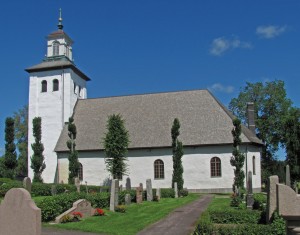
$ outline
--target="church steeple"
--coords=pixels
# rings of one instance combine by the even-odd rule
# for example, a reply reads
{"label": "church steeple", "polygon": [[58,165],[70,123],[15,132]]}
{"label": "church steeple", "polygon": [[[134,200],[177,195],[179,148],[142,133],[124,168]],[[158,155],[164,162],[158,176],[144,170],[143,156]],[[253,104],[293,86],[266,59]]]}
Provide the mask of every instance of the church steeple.
{"label": "church steeple", "polygon": [[47,54],[45,59],[46,61],[61,60],[68,60],[72,62],[73,62],[72,53],[72,46],[73,42],[71,38],[63,31],[63,25],[62,20],[63,22],[62,15],[62,11],[60,8],[59,12],[59,16],[58,23],[57,28],[58,26],[58,30],[48,35],[47,40]]}

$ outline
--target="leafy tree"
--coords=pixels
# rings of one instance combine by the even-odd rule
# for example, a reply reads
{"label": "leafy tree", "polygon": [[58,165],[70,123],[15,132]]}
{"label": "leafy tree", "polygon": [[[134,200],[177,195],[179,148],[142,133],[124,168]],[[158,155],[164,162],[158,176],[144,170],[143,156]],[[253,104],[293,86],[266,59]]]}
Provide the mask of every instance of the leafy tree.
{"label": "leafy tree", "polygon": [[284,143],[285,130],[284,129],[284,118],[292,104],[291,100],[287,98],[284,86],[284,82],[280,80],[263,83],[262,82],[252,83],[247,82],[245,87],[242,88],[237,98],[232,99],[229,105],[229,109],[241,120],[246,124],[246,110],[247,102],[253,102],[254,104],[256,119],[255,123],[257,136],[265,143],[262,153],[262,163],[263,175],[266,175],[276,173],[274,169],[275,153],[279,148],[280,145]]}
{"label": "leafy tree", "polygon": [[177,182],[177,185],[179,190],[183,189],[184,180],[183,178],[183,174],[182,157],[184,153],[183,151],[183,147],[182,142],[178,140],[178,136],[180,135],[180,130],[179,132],[180,127],[180,123],[178,119],[176,118],[175,117],[171,130],[172,143],[173,163],[173,167],[172,184],[172,188],[174,188],[174,182]]}
{"label": "leafy tree", "polygon": [[5,177],[13,179],[15,175],[15,170],[17,166],[17,160],[16,147],[14,141],[15,141],[14,128],[14,119],[10,117],[8,117],[7,119],[6,117],[5,128],[5,142],[6,140],[5,149],[4,162],[5,173]]}
{"label": "leafy tree", "polygon": [[241,137],[240,139],[241,131],[241,121],[237,118],[233,120],[233,123],[234,127],[232,131],[233,139],[233,149],[232,153],[233,155],[230,161],[231,165],[235,167],[234,172],[234,177],[233,190],[235,194],[235,188],[240,188],[240,189],[244,188],[244,184],[245,174],[243,170],[243,169],[245,158],[244,154],[241,153],[239,149],[241,142]]}
{"label": "leafy tree", "polygon": [[23,108],[14,113],[13,117],[15,122],[15,137],[19,154],[18,161],[18,163],[16,175],[19,176],[24,177],[28,175],[28,106],[24,106]]}
{"label": "leafy tree", "polygon": [[5,172],[4,161],[4,157],[2,157],[4,156],[0,157],[0,178],[6,177],[5,176]]}
{"label": "leafy tree", "polygon": [[75,177],[78,177],[79,170],[78,153],[75,148],[76,146],[75,142],[76,138],[77,131],[76,126],[74,123],[74,119],[71,117],[69,118],[68,129],[68,135],[70,139],[70,140],[67,141],[67,146],[69,149],[69,158],[68,156],[69,164],[69,176],[68,180],[69,184],[74,184],[74,181]]}
{"label": "leafy tree", "polygon": [[289,112],[284,121],[285,140],[285,144],[287,156],[286,160],[289,165],[291,168],[291,175],[292,181],[296,181],[295,180],[299,181],[300,179],[300,174],[299,176],[300,171],[299,167],[300,161],[300,109],[296,108],[292,108]]}
{"label": "leafy tree", "polygon": [[33,182],[43,182],[42,175],[43,170],[46,168],[43,155],[44,147],[41,141],[41,137],[42,133],[41,128],[41,118],[36,116],[33,120],[33,135],[35,139],[35,144],[34,142],[31,146],[33,151],[33,154],[31,158],[31,168],[33,169],[34,173]]}
{"label": "leafy tree", "polygon": [[128,170],[128,164],[124,161],[128,161],[126,155],[129,143],[129,136],[128,132],[125,127],[124,122],[125,122],[122,118],[120,114],[116,115],[114,114],[109,117],[107,125],[107,131],[109,131],[105,134],[104,141],[104,147],[106,156],[105,161],[107,170],[110,172],[114,179],[121,179],[123,174],[126,174]]}

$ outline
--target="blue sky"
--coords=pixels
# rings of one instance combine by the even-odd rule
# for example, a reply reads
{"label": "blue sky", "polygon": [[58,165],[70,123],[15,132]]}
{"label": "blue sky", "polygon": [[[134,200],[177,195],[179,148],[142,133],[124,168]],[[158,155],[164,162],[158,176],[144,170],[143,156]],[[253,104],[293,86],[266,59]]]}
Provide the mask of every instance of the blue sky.
{"label": "blue sky", "polygon": [[300,45],[300,1],[294,0],[282,1],[276,0],[254,1],[220,1],[198,1],[158,0],[146,1],[136,0],[120,1],[38,0],[12,0],[1,2],[0,24],[2,31],[0,38],[1,48],[1,81],[0,92],[2,96],[0,116],[0,151],[4,150],[4,119],[28,103],[28,74],[23,70],[42,61],[46,51],[46,36],[57,29],[58,9],[62,7],[64,29],[75,42],[73,50],[76,65],[92,79],[88,86],[88,98],[133,94],[194,89],[210,89],[226,106],[232,98],[236,97],[241,87],[245,86],[246,82],[271,81],[277,79],[284,80],[288,97],[293,101],[295,106],[300,107]]}

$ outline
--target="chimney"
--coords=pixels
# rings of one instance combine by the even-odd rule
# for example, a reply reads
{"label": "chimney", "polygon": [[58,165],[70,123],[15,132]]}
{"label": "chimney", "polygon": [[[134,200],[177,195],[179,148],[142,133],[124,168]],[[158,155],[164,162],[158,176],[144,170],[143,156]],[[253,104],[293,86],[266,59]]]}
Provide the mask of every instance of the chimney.
{"label": "chimney", "polygon": [[248,104],[247,102],[247,113],[248,125],[248,129],[250,129],[256,136],[255,128],[256,130],[255,121],[254,105],[254,103],[253,102],[249,102]]}

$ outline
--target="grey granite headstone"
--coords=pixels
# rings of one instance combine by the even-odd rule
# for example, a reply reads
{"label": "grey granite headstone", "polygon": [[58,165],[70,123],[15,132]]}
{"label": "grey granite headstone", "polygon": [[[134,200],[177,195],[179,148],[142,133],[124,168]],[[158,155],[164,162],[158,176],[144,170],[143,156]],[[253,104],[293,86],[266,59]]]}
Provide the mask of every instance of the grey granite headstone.
{"label": "grey granite headstone", "polygon": [[80,181],[78,177],[77,177],[73,180],[75,181],[75,185],[77,189],[77,192],[80,193]]}
{"label": "grey granite headstone", "polygon": [[52,185],[51,188],[51,195],[54,196],[57,194],[57,190],[56,185]]}
{"label": "grey granite headstone", "polygon": [[131,179],[128,177],[127,176],[126,183],[126,190],[131,190]]}
{"label": "grey granite headstone", "polygon": [[140,184],[136,189],[136,203],[142,203],[143,199],[143,185],[141,182]]}
{"label": "grey granite headstone", "polygon": [[151,179],[147,179],[146,182],[147,197],[147,201],[153,201],[153,195],[152,186]]}
{"label": "grey granite headstone", "polygon": [[247,188],[247,194],[246,199],[247,207],[248,209],[252,209],[253,208],[254,200],[253,195],[252,180],[252,173],[250,170],[248,173]]}
{"label": "grey granite headstone", "polygon": [[267,191],[267,204],[266,219],[267,223],[269,223],[272,216],[272,215],[276,209],[277,205],[276,185],[276,184],[280,183],[277,175],[272,175],[274,176],[270,176],[268,180]]}
{"label": "grey granite headstone", "polygon": [[125,205],[130,205],[131,203],[131,195],[130,194],[126,194],[125,197]]}
{"label": "grey granite headstone", "polygon": [[25,177],[23,180],[23,187],[30,193],[31,193],[31,189],[32,185],[31,180],[29,177]]}
{"label": "grey granite headstone", "polygon": [[26,189],[20,188],[14,188],[9,190],[6,194],[4,199],[0,205],[0,235],[41,235],[41,210],[36,206],[29,193]]}
{"label": "grey granite headstone", "polygon": [[87,181],[85,181],[86,187],[86,192],[88,195],[88,190]]}
{"label": "grey granite headstone", "polygon": [[178,189],[177,182],[174,182],[174,188],[175,194],[175,198],[178,198]]}
{"label": "grey granite headstone", "polygon": [[158,188],[156,190],[156,195],[158,202],[160,200],[161,196],[161,190],[162,189]]}
{"label": "grey granite headstone", "polygon": [[290,169],[289,165],[286,165],[286,185],[290,187],[291,187],[290,173]]}
{"label": "grey granite headstone", "polygon": [[119,181],[117,179],[113,179],[111,185],[110,203],[110,209],[111,211],[115,211],[116,206],[118,206],[119,189]]}
{"label": "grey granite headstone", "polygon": [[122,183],[119,187],[119,191],[122,192],[123,190],[123,188]]}

